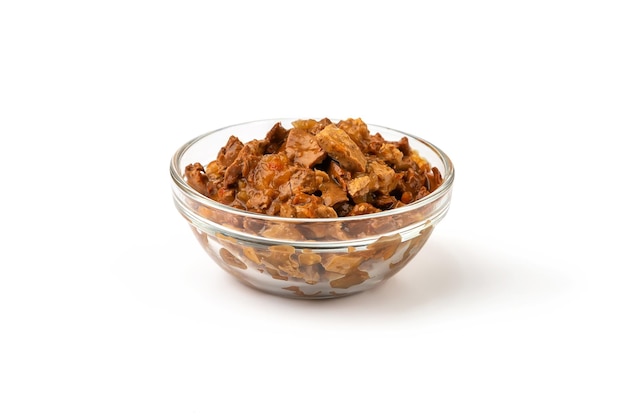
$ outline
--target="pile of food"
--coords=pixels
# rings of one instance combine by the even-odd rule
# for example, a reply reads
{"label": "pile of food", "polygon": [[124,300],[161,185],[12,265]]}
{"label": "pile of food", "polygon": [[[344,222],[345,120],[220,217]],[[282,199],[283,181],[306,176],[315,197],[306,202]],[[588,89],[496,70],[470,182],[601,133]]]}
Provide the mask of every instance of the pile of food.
{"label": "pile of food", "polygon": [[443,182],[440,172],[411,148],[406,137],[398,141],[388,141],[378,133],[371,134],[368,127],[360,118],[342,120],[335,123],[326,118],[320,120],[306,119],[296,120],[289,129],[276,122],[263,139],[253,139],[245,143],[232,135],[213,161],[205,166],[198,161],[185,167],[185,177],[188,184],[201,194],[220,203],[246,211],[283,217],[302,218],[328,218],[360,215],[389,210],[417,201],[435,190]]}

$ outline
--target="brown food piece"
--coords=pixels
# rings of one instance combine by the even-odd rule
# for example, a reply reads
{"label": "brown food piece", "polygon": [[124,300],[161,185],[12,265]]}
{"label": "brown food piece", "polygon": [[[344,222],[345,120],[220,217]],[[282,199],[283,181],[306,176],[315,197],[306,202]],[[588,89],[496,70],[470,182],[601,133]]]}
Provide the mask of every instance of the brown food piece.
{"label": "brown food piece", "polygon": [[326,271],[333,272],[340,274],[346,274],[355,269],[363,262],[363,257],[356,253],[352,254],[336,255],[331,256],[326,260],[321,262]]}
{"label": "brown food piece", "polygon": [[280,151],[283,145],[288,134],[288,130],[284,128],[280,122],[277,122],[268,132],[264,140],[266,144],[265,153],[276,153]]}
{"label": "brown food piece", "polygon": [[369,279],[369,272],[363,271],[357,269],[357,270],[350,271],[347,275],[330,281],[330,286],[334,288],[338,288],[345,289],[362,283]]}
{"label": "brown food piece", "polygon": [[231,252],[224,248],[221,248],[219,252],[220,255],[224,262],[229,265],[240,269],[247,269],[247,265],[236,257]]}
{"label": "brown food piece", "polygon": [[295,210],[295,217],[300,218],[333,218],[338,216],[332,207],[325,206],[322,198],[315,195],[300,193],[293,197],[291,201],[293,209]]}
{"label": "brown food piece", "polygon": [[254,167],[264,153],[265,149],[266,143],[258,140],[252,140],[244,145],[234,160],[226,169],[224,175],[224,186],[231,186],[236,184],[239,179],[247,176]]}
{"label": "brown food piece", "polygon": [[193,189],[202,194],[209,197],[208,188],[209,180],[205,172],[204,167],[200,163],[196,162],[196,163],[186,166],[184,175],[187,182]]}
{"label": "brown food piece", "polygon": [[426,174],[427,179],[429,180],[428,185],[428,189],[431,193],[433,191],[440,186],[443,182],[443,178],[440,172],[437,167],[432,167],[431,172]]}
{"label": "brown food piece", "polygon": [[398,148],[400,147],[390,143],[382,143],[379,148],[377,153],[378,159],[393,167],[398,167],[402,164],[404,156],[403,152]]}
{"label": "brown food piece", "polygon": [[389,236],[384,236],[380,238],[375,242],[369,245],[367,248],[375,252],[374,257],[380,257],[385,260],[389,259],[390,257],[394,255],[397,249],[401,242],[401,238],[400,234],[396,234]]}
{"label": "brown food piece", "polygon": [[329,177],[329,175],[322,171],[316,171],[316,177],[319,181],[318,189],[321,193],[321,197],[325,206],[334,207],[337,205],[348,201],[348,195],[344,189]]}
{"label": "brown food piece", "polygon": [[350,137],[347,133],[335,125],[332,124],[327,126],[316,135],[320,146],[325,151],[344,168],[352,172],[362,172],[366,170],[367,161],[363,153],[354,141]]}
{"label": "brown food piece", "polygon": [[310,168],[320,163],[326,158],[327,154],[320,146],[316,138],[316,136],[303,129],[292,128],[289,133],[286,142],[286,148],[285,150],[288,157],[296,163],[308,168]]}
{"label": "brown food piece", "polygon": [[317,172],[311,169],[298,167],[293,170],[293,172],[288,182],[289,186],[288,192],[289,190],[290,195],[293,195],[301,193],[312,194],[318,189],[318,185]]}
{"label": "brown food piece", "polygon": [[355,119],[350,118],[338,122],[337,125],[341,130],[345,131],[353,142],[365,153],[369,152],[370,133],[367,125],[359,118]]}
{"label": "brown food piece", "polygon": [[374,160],[368,163],[367,171],[370,178],[370,192],[375,192],[384,195],[390,195],[397,187],[399,179],[394,169],[384,163]]}
{"label": "brown food piece", "polygon": [[302,253],[298,255],[298,260],[300,264],[305,266],[309,266],[321,263],[322,259],[322,258],[319,254],[315,253],[310,250],[305,249]]}
{"label": "brown food piece", "polygon": [[344,170],[336,161],[331,161],[329,164],[328,173],[331,178],[347,192],[348,187],[348,183],[352,178],[351,172]]}
{"label": "brown food piece", "polygon": [[362,175],[349,181],[347,185],[349,195],[356,201],[364,201],[365,198],[370,191],[370,177],[366,175]]}
{"label": "brown food piece", "polygon": [[243,143],[235,136],[231,136],[228,141],[226,145],[222,147],[218,154],[217,159],[218,164],[223,167],[227,167],[232,164],[243,147]]}
{"label": "brown food piece", "polygon": [[331,119],[324,118],[318,121],[311,119],[302,119],[292,122],[292,125],[296,128],[303,129],[313,134],[316,134],[332,123]]}
{"label": "brown food piece", "polygon": [[381,196],[376,196],[372,203],[376,207],[383,211],[392,209],[398,207],[402,204],[397,198],[391,195],[379,195]]}
{"label": "brown food piece", "polygon": [[371,204],[366,202],[362,202],[364,203],[359,203],[354,206],[348,215],[351,216],[361,215],[375,213],[382,211]]}
{"label": "brown food piece", "polygon": [[289,286],[287,287],[283,287],[284,290],[291,291],[297,296],[300,297],[308,297],[310,298],[318,296],[321,294],[321,290],[314,293],[310,294],[305,293],[300,287],[296,286]]}
{"label": "brown food piece", "polygon": [[282,239],[297,240],[303,240],[304,236],[301,232],[294,228],[287,228],[280,224],[270,224],[259,234],[266,238]]}

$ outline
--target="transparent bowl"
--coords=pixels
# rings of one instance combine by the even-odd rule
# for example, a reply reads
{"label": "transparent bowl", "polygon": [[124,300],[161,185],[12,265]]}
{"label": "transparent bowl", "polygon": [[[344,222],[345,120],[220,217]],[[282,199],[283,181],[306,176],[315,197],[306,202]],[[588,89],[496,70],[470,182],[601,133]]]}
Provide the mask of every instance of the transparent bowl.
{"label": "transparent bowl", "polygon": [[410,263],[429,238],[434,228],[445,216],[449,208],[454,177],[453,164],[447,155],[436,146],[416,136],[385,127],[367,124],[371,134],[379,133],[388,141],[397,141],[404,137],[408,138],[410,146],[441,172],[444,181],[434,192],[411,204],[378,213],[347,217],[309,219],[279,217],[248,212],[227,206],[205,197],[188,185],[184,177],[185,167],[198,161],[204,165],[213,160],[232,134],[236,136],[244,143],[252,139],[262,139],[277,121],[287,129],[295,119],[268,119],[229,126],[204,134],[184,144],[173,155],[170,166],[174,204],[189,224],[198,241],[216,264],[243,283],[259,290],[281,296],[305,299],[317,299],[341,297],[361,292],[377,286],[407,266],[418,270],[417,265]]}

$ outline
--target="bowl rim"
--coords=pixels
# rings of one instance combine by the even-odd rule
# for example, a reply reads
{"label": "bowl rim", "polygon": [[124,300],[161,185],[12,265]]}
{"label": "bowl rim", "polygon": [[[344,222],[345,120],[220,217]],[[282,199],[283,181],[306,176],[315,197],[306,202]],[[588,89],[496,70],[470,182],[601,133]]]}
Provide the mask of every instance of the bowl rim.
{"label": "bowl rim", "polygon": [[[180,161],[183,155],[193,146],[208,136],[241,126],[265,123],[291,122],[302,118],[265,118],[232,124],[209,131],[186,142],[176,150],[170,160],[170,175],[174,186],[184,192],[186,196],[203,205],[230,214],[258,220],[301,224],[306,223],[331,223],[339,221],[346,222],[370,220],[403,214],[427,206],[447,194],[452,187],[455,177],[455,168],[450,158],[441,148],[422,138],[404,131],[382,125],[367,123],[369,130],[384,129],[416,140],[427,147],[441,159],[444,168],[443,177],[443,183],[432,193],[414,202],[401,207],[374,213],[346,217],[324,218],[291,218],[252,212],[225,205],[209,198],[200,193],[188,185],[180,171]],[[345,119],[329,118],[333,123]]]}

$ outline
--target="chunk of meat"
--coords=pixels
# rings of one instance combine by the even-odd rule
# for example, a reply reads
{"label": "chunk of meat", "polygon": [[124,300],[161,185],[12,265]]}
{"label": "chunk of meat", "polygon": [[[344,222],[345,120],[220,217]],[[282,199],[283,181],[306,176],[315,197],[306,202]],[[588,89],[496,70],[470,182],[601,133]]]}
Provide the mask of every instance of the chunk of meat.
{"label": "chunk of meat", "polygon": [[318,190],[317,177],[316,171],[307,168],[299,167],[293,169],[288,182],[289,191],[288,189],[289,195],[303,193],[312,194]]}
{"label": "chunk of meat", "polygon": [[378,158],[393,167],[397,167],[401,165],[404,156],[402,151],[394,144],[390,143],[383,143],[377,153]]}
{"label": "chunk of meat", "polygon": [[226,168],[224,176],[224,186],[230,186],[236,184],[239,179],[247,176],[256,165],[264,153],[266,144],[262,141],[258,140],[251,140],[243,146],[232,163]]}
{"label": "chunk of meat", "polygon": [[372,203],[375,207],[384,210],[389,210],[400,206],[402,204],[394,196],[388,195],[377,195],[374,199]]}
{"label": "chunk of meat", "polygon": [[367,143],[367,147],[365,153],[368,154],[373,155],[377,155],[379,152],[383,144],[387,143],[380,133],[377,133],[373,135],[370,135],[369,139]]}
{"label": "chunk of meat", "polygon": [[400,139],[400,140],[397,145],[398,149],[402,152],[404,156],[410,156],[413,152],[411,148],[407,137],[405,136]]}
{"label": "chunk of meat", "polygon": [[371,180],[368,175],[363,175],[355,178],[351,180],[348,184],[348,192],[351,197],[355,200],[360,200],[370,192],[370,188],[369,188]]}
{"label": "chunk of meat", "polygon": [[348,134],[351,139],[355,142],[362,152],[368,152],[368,150],[370,139],[370,133],[367,125],[359,118],[356,119],[350,118],[337,122],[337,126]]}
{"label": "chunk of meat", "polygon": [[351,216],[361,215],[375,213],[382,211],[369,203],[359,203],[354,206],[348,215]]}
{"label": "chunk of meat", "polygon": [[318,186],[318,188],[321,193],[321,197],[325,205],[332,207],[340,203],[348,202],[349,198],[345,190],[331,179],[327,174],[322,171],[318,171],[318,179],[321,179],[321,182]]}
{"label": "chunk of meat", "polygon": [[[264,154],[247,177],[243,180],[245,193],[248,198],[245,203],[248,210],[272,215],[277,214],[280,210],[280,203],[289,199],[292,194],[290,183],[295,168],[291,166],[288,159],[284,153]],[[312,182],[315,184],[314,175],[310,174],[313,178]]]}
{"label": "chunk of meat", "polygon": [[320,146],[315,136],[307,131],[299,128],[293,128],[290,131],[286,140],[286,153],[288,157],[296,163],[308,168],[310,168],[320,163],[326,158],[327,154]]}
{"label": "chunk of meat", "polygon": [[280,122],[277,122],[267,133],[264,141],[266,145],[264,153],[277,153],[282,149],[288,134],[288,130],[284,128]]}
{"label": "chunk of meat", "polygon": [[194,190],[208,197],[209,195],[208,189],[209,181],[208,177],[205,173],[204,167],[200,163],[196,162],[197,163],[190,164],[185,167],[185,171],[184,175],[187,182]]}
{"label": "chunk of meat", "polygon": [[275,154],[266,154],[260,157],[257,163],[246,178],[248,183],[248,188],[253,187],[258,190],[272,189],[276,190],[282,185],[288,182],[293,172],[288,159],[284,153],[279,153]]}
{"label": "chunk of meat", "polygon": [[263,190],[255,189],[251,189],[248,194],[248,198],[245,205],[247,211],[259,213],[265,213],[271,206],[275,199],[278,195],[278,191],[273,189],[267,189]]}
{"label": "chunk of meat", "polygon": [[407,203],[415,200],[419,196],[423,196],[425,191],[428,192],[426,185],[426,176],[422,173],[410,167],[403,175],[402,181],[399,184],[399,188],[402,192],[402,202]]}
{"label": "chunk of meat", "polygon": [[346,275],[336,279],[330,281],[330,287],[337,288],[346,289],[351,287],[362,283],[370,278],[369,273],[358,269],[356,269],[351,271]]}
{"label": "chunk of meat", "polygon": [[314,119],[303,119],[297,120],[292,122],[293,127],[305,130],[312,134],[316,134],[327,126],[333,123],[329,118],[324,118],[317,121]]}
{"label": "chunk of meat", "polygon": [[302,193],[294,196],[291,202],[293,204],[295,211],[295,217],[302,218],[333,218],[338,217],[333,208],[325,205],[320,197]]}
{"label": "chunk of meat", "polygon": [[323,150],[327,152],[329,156],[335,160],[344,168],[352,172],[365,172],[367,161],[364,154],[347,133],[335,125],[332,124],[327,126],[316,135],[319,144]]}
{"label": "chunk of meat", "polygon": [[383,163],[376,161],[370,161],[367,168],[370,179],[370,183],[369,188],[370,192],[376,192],[389,195],[397,187],[399,179],[394,169]]}
{"label": "chunk of meat", "polygon": [[229,139],[226,145],[220,149],[221,150],[218,152],[217,161],[221,167],[227,167],[233,163],[241,150],[244,146],[242,142],[234,135],[229,137]]}
{"label": "chunk of meat", "polygon": [[215,195],[211,195],[211,198],[213,198],[217,201],[223,204],[229,205],[233,205],[236,200],[235,195],[235,189],[226,187],[222,187],[217,189]]}
{"label": "chunk of meat", "polygon": [[443,182],[443,178],[441,174],[441,173],[437,167],[432,167],[431,172],[426,172],[426,177],[428,181],[428,183],[427,187],[429,191],[433,191],[440,186]]}
{"label": "chunk of meat", "polygon": [[351,172],[345,170],[335,161],[331,161],[329,165],[328,172],[329,176],[339,185],[347,192],[348,187],[347,186],[349,182],[352,178]]}

